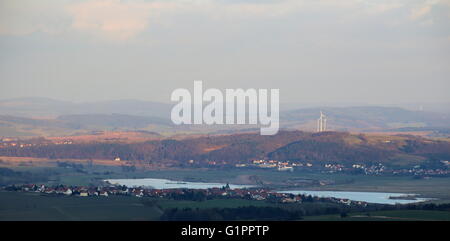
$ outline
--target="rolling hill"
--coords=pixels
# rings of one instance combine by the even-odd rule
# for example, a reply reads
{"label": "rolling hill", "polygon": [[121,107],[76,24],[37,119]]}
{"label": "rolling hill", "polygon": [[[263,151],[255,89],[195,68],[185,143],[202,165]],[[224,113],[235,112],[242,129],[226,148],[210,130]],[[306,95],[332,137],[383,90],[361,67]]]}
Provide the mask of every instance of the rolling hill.
{"label": "rolling hill", "polygon": [[312,108],[294,110],[281,113],[281,120],[285,126],[302,127],[315,127],[318,114],[321,110],[326,114],[329,128],[333,130],[354,130],[358,129],[362,131],[378,130],[383,129],[408,128],[439,127],[450,127],[450,117],[448,114],[420,111],[413,111],[395,107],[363,106],[357,107],[334,107]]}
{"label": "rolling hill", "polygon": [[[254,131],[260,127],[249,125],[216,125],[212,126],[186,125],[175,126],[170,120],[170,110],[173,105],[154,102],[131,100],[123,100],[82,103],[77,103],[41,98],[21,98],[23,99],[0,100],[0,136],[14,137],[19,136],[56,136],[85,134],[91,131],[127,131],[142,130],[162,133],[166,135],[219,133],[228,134]],[[408,132],[419,131],[440,133],[446,137],[450,131],[450,118],[449,114],[419,111],[413,111],[395,107],[365,106],[357,107],[333,107],[290,109],[280,113],[280,129],[315,131],[317,119],[321,110],[327,115],[328,130],[341,131],[370,132],[389,131]]]}
{"label": "rolling hill", "polygon": [[184,165],[191,159],[200,164],[210,161],[233,164],[246,160],[261,159],[292,160],[325,164],[326,163],[341,163],[345,164],[358,163],[382,163],[388,166],[440,165],[442,160],[450,160],[450,142],[433,140],[412,136],[376,136],[361,134],[353,134],[342,132],[334,132],[312,133],[297,131],[281,131],[277,135],[269,136],[262,136],[257,133],[203,136],[195,138],[175,139],[164,139],[135,143],[87,143],[68,145],[48,145],[25,147],[12,147],[0,148],[0,156],[42,157],[47,158],[98,159],[111,160],[119,156],[122,160],[135,161],[144,161],[150,163],[171,163],[177,165]]}
{"label": "rolling hill", "polygon": [[78,115],[101,114],[107,115],[116,114],[130,115],[152,117],[167,118],[170,114],[171,105],[157,102],[142,101],[136,100],[117,100],[107,101],[89,102],[77,103],[46,98],[42,98],[24,98],[0,100],[0,115],[4,115],[17,116],[31,118],[45,118],[49,119],[64,115]]}

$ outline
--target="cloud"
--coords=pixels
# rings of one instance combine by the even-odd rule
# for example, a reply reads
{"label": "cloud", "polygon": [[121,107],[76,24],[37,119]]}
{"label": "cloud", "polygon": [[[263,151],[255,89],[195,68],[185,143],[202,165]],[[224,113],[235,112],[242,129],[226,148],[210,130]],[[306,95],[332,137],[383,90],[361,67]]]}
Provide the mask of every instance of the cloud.
{"label": "cloud", "polygon": [[170,7],[174,4],[169,3],[155,2],[133,1],[105,0],[94,0],[73,4],[68,6],[67,9],[71,16],[73,17],[72,28],[82,32],[87,32],[98,37],[121,41],[131,39],[147,29],[150,23],[150,18],[153,14],[157,14],[159,10]]}
{"label": "cloud", "polygon": [[397,2],[391,2],[389,3],[383,3],[377,4],[372,7],[368,10],[369,13],[374,14],[380,14],[396,9],[400,8],[404,6],[404,4]]}
{"label": "cloud", "polygon": [[[336,12],[338,17],[349,19],[356,22],[367,16],[378,16],[391,11],[400,10],[394,21],[402,20],[413,22],[432,14],[432,8],[440,3],[450,6],[450,0],[379,0],[375,1],[369,0],[217,0],[88,0],[0,0],[0,34],[7,35],[25,35],[37,32],[41,32],[49,34],[77,34],[87,36],[92,36],[97,39],[123,42],[136,38],[156,25],[163,25],[169,28],[175,28],[180,19],[198,16],[214,22],[225,19],[272,18],[287,16],[291,14],[305,14],[309,16],[313,13]],[[401,13],[410,13],[409,17]]]}
{"label": "cloud", "polygon": [[146,31],[154,24],[162,24],[165,22],[172,22],[168,19],[177,15],[190,14],[206,17],[210,19],[233,18],[242,17],[246,18],[259,17],[267,17],[282,16],[295,11],[302,1],[293,1],[289,0],[277,1],[235,1],[231,3],[226,1],[222,2],[215,0],[202,0],[146,1],[141,0],[131,1],[108,0],[88,0],[82,2],[71,4],[66,7],[67,12],[73,18],[71,28],[81,33],[87,33],[98,38],[103,39],[117,41],[126,41],[134,38]]}
{"label": "cloud", "polygon": [[[450,8],[450,0],[429,0],[425,1],[422,1],[414,7],[411,8],[411,12],[410,17],[413,20],[417,20],[425,18],[425,17],[430,15],[433,13],[431,13],[433,8],[436,7],[441,6],[439,7],[446,6],[448,10],[449,6]],[[450,14],[448,14],[449,19],[450,18]]]}
{"label": "cloud", "polygon": [[415,8],[411,10],[411,19],[415,20],[421,18],[429,13],[430,13],[432,5],[426,5],[418,8]]}

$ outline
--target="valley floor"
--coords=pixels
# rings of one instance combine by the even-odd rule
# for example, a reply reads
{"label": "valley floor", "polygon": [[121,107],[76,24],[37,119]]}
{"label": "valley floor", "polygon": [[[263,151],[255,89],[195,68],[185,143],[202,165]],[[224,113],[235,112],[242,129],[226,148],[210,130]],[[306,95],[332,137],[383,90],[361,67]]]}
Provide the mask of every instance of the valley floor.
{"label": "valley floor", "polygon": [[410,193],[419,194],[423,197],[436,199],[436,203],[450,202],[450,177],[435,177],[428,179],[417,179],[410,176],[383,176],[355,175],[335,173],[299,172],[281,172],[272,170],[256,169],[229,169],[225,170],[217,169],[174,169],[170,170],[130,171],[123,170],[121,166],[111,166],[95,165],[91,167],[86,166],[82,169],[67,167],[33,167],[25,166],[10,167],[8,168],[26,175],[0,176],[0,185],[7,185],[25,183],[39,183],[47,185],[81,185],[85,186],[92,185],[98,186],[104,184],[103,179],[140,178],[157,178],[168,179],[176,181],[209,182],[240,184],[263,185],[270,188],[326,191],[390,192],[395,193]]}
{"label": "valley floor", "polygon": [[[198,210],[216,208],[235,208],[252,206],[259,207],[280,207],[280,204],[275,204],[261,201],[234,199],[219,199],[203,201],[192,201],[140,198],[129,196],[91,197],[73,197],[44,195],[37,193],[10,192],[0,191],[0,221],[21,221],[25,220],[38,221],[52,221],[59,220],[63,221],[98,220],[110,221],[119,220],[138,221],[136,220],[149,221],[159,221],[165,210],[176,208],[180,210],[187,208]],[[300,220],[309,221],[450,221],[450,211],[411,210],[392,210],[388,211],[350,212],[343,217],[339,214],[312,216],[303,216]],[[326,208],[325,204],[317,203],[303,204],[306,209]]]}

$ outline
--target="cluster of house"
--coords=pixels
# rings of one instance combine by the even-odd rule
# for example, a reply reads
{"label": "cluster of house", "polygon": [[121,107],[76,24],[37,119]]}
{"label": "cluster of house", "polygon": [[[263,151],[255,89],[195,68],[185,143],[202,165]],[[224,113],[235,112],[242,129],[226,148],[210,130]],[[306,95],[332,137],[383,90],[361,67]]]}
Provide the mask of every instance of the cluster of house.
{"label": "cluster of house", "polygon": [[0,148],[3,147],[18,147],[20,148],[37,146],[58,145],[67,145],[74,144],[74,142],[73,141],[69,139],[55,140],[54,141],[42,138],[21,139],[17,138],[4,138],[0,139]]}
{"label": "cluster of house", "polygon": [[[449,161],[440,161],[444,164],[444,168],[437,168],[433,169],[427,168],[422,168],[419,166],[407,169],[391,169],[380,163],[371,165],[359,164],[353,164],[350,166],[346,166],[342,164],[334,163],[329,163],[322,165],[317,165],[314,167],[324,170],[322,171],[327,173],[346,172],[353,172],[357,171],[360,173],[367,175],[380,175],[384,174],[403,175],[430,176],[435,176],[450,175],[450,169],[447,167],[450,166]],[[274,160],[253,160],[249,162],[242,162],[235,165],[235,166],[240,168],[245,167],[272,168],[281,171],[292,171],[296,168],[309,168],[313,167],[313,164],[308,162],[280,161]]]}
{"label": "cluster of house", "polygon": [[43,185],[29,184],[23,185],[15,185],[4,187],[4,190],[11,191],[34,192],[53,195],[86,197],[93,196],[100,196],[107,197],[111,195],[120,195],[140,197],[170,198],[175,196],[179,197],[188,193],[199,192],[204,195],[207,199],[218,198],[235,198],[255,200],[265,200],[274,202],[287,203],[318,202],[328,202],[339,203],[349,205],[354,205],[367,206],[366,202],[354,201],[347,199],[342,199],[330,197],[324,197],[308,196],[301,194],[296,195],[287,193],[283,193],[261,188],[239,189],[230,189],[228,185],[221,188],[216,187],[205,189],[155,189],[140,187],[129,187],[117,185],[92,187],[78,186],[68,186],[60,185],[51,187]]}
{"label": "cluster of house", "polygon": [[386,172],[387,169],[383,164],[379,163],[378,164],[369,166],[367,167],[364,165],[358,165],[362,167],[357,167],[358,164],[354,165],[353,164],[353,168],[359,168],[363,170],[366,175],[379,175],[385,172]]}
{"label": "cluster of house", "polygon": [[[330,173],[337,172],[341,172],[359,170],[366,175],[379,175],[383,174],[404,175],[427,176],[437,176],[450,175],[450,170],[445,167],[441,169],[439,168],[433,169],[429,169],[423,168],[418,165],[411,168],[399,169],[390,169],[380,163],[374,165],[368,166],[361,164],[354,164],[350,167],[346,167],[340,164],[325,164],[324,166]],[[449,163],[446,161],[442,161],[442,163],[448,166],[446,163]]]}
{"label": "cluster of house", "polygon": [[21,148],[35,146],[38,144],[32,143],[24,143],[13,141],[3,141],[0,143],[0,147],[17,147]]}
{"label": "cluster of house", "polygon": [[363,164],[353,164],[349,167],[347,167],[341,164],[325,164],[324,167],[330,171],[328,172],[346,172],[344,171],[351,172],[357,170],[366,175],[379,175],[385,173],[388,169],[383,164],[379,163],[378,164],[367,166]]}
{"label": "cluster of house", "polygon": [[411,175],[423,177],[438,176],[446,176],[450,175],[450,170],[448,169],[438,169],[440,168],[432,169],[416,168],[418,167],[414,168],[408,169],[401,169],[392,171],[393,174],[400,175]]}
{"label": "cluster of house", "polygon": [[[253,160],[249,162],[239,163],[234,166],[237,167],[249,167],[268,168],[272,168],[276,169],[280,171],[292,171],[296,168],[312,168],[313,164],[309,162],[284,161],[271,160]],[[367,166],[360,164],[355,164],[350,167],[346,167],[342,164],[332,164],[316,165],[316,168],[325,169],[324,172],[332,173],[337,172],[354,171],[355,169],[360,170],[367,175],[376,175],[381,174],[386,171],[386,167],[380,163],[375,165]]]}
{"label": "cluster of house", "polygon": [[53,141],[53,144],[58,145],[70,145],[75,143],[71,140],[59,140],[57,141]]}
{"label": "cluster of house", "polygon": [[50,186],[31,184],[25,184],[20,186],[14,185],[3,188],[6,190],[13,191],[36,192],[48,194],[60,194],[62,195],[86,197],[89,196],[108,196],[115,192],[112,188],[104,187],[95,187],[73,186],[66,186],[62,185],[54,186]]}
{"label": "cluster of house", "polygon": [[1,139],[0,140],[0,148],[5,147],[15,147],[22,148],[36,146],[43,146],[53,144],[55,144],[46,139],[42,138],[35,138],[24,140],[17,138],[3,138]]}
{"label": "cluster of house", "polygon": [[259,159],[261,160],[253,160],[249,162],[241,163],[236,164],[235,167],[250,167],[267,168],[271,168],[276,169],[279,171],[293,171],[295,166],[296,167],[304,167],[302,166],[308,167],[312,167],[312,163],[303,163],[288,161],[267,160]]}
{"label": "cluster of house", "polygon": [[336,172],[340,172],[344,170],[345,168],[345,166],[341,164],[325,164],[324,167],[329,170],[328,172],[332,173]]}

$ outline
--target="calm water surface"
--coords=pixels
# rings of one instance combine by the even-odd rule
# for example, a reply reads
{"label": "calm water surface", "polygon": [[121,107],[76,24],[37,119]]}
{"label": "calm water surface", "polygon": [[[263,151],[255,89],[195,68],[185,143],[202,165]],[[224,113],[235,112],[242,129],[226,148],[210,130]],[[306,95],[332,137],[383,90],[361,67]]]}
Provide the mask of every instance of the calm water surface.
{"label": "calm water surface", "polygon": [[[166,179],[146,178],[141,179],[110,179],[104,180],[112,184],[124,185],[128,187],[135,187],[140,186],[149,187],[157,189],[172,189],[178,188],[201,189],[205,189],[217,187],[219,188],[225,186],[227,183],[211,183],[197,182],[175,181]],[[241,185],[229,184],[230,188],[234,189],[235,188],[248,188],[255,187],[252,185]]]}
{"label": "calm water surface", "polygon": [[289,191],[278,191],[284,193],[301,194],[314,196],[321,197],[331,197],[343,199],[347,199],[355,201],[361,201],[370,203],[387,204],[404,204],[421,202],[431,200],[428,198],[422,198],[416,197],[412,200],[396,199],[390,199],[389,197],[415,196],[417,194],[394,193],[374,192],[359,192],[337,191],[318,191],[296,190]]}
{"label": "calm water surface", "polygon": [[[287,191],[278,191],[281,193],[301,194],[322,197],[331,197],[343,199],[349,199],[355,201],[361,201],[370,203],[387,204],[404,204],[421,202],[431,200],[428,198],[415,197],[413,200],[395,199],[391,199],[388,197],[415,196],[416,194],[395,193],[373,192],[360,192],[338,191],[319,191],[297,190],[289,190]],[[113,184],[124,185],[130,187],[135,187],[140,186],[158,189],[173,189],[178,188],[201,189],[205,189],[217,187],[219,188],[225,186],[227,183],[217,183],[195,182],[175,181],[166,179],[148,178],[144,178],[140,179],[111,179],[103,180]],[[257,186],[251,185],[242,185],[230,184],[230,188],[251,188]]]}

